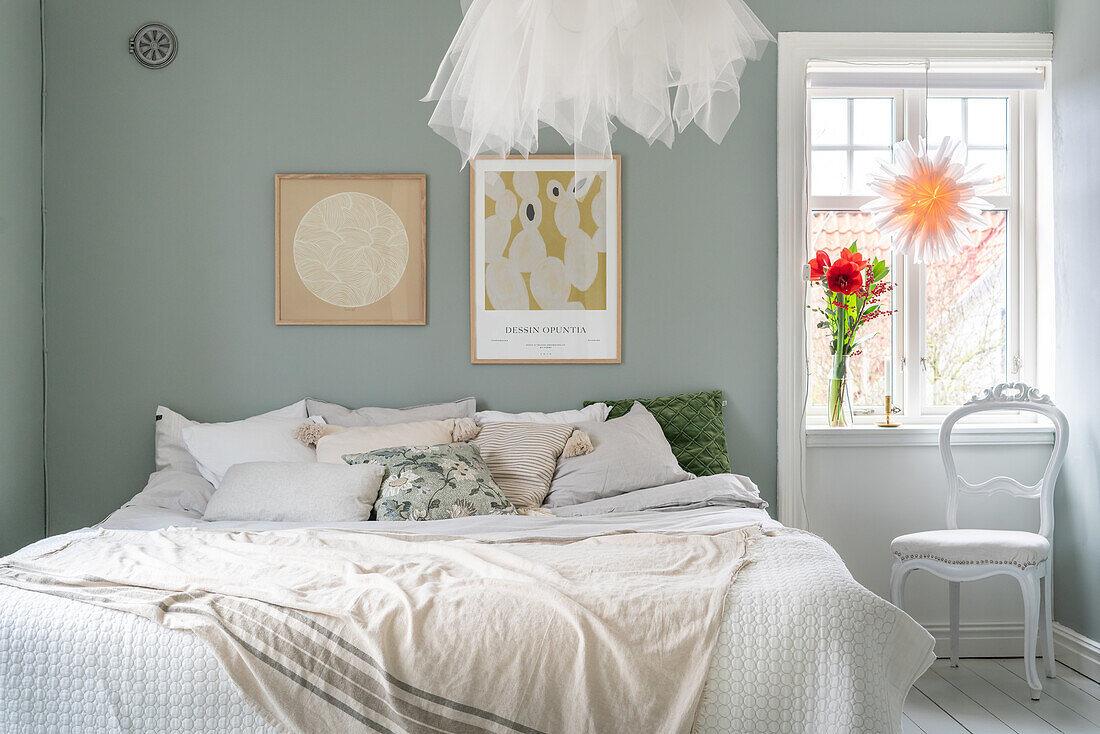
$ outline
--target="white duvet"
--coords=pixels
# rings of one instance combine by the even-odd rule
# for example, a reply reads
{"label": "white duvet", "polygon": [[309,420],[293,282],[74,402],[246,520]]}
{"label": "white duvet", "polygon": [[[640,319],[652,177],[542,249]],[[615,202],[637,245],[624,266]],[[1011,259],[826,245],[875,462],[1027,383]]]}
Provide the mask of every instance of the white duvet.
{"label": "white duvet", "polygon": [[[710,500],[686,504],[692,509],[675,509],[655,496],[651,504],[666,509],[635,511],[630,506],[602,507],[599,514],[577,517],[476,517],[425,523],[400,523],[400,530],[488,537],[583,537],[613,530],[707,532],[757,524],[772,532],[755,546],[755,561],[742,571],[727,592],[720,633],[692,730],[699,732],[900,731],[901,707],[909,687],[932,661],[932,638],[906,615],[854,582],[838,556],[823,540],[806,533],[782,528],[758,508],[733,507],[715,491],[713,478],[696,493],[714,495]],[[0,587],[0,727],[4,731],[204,731],[235,732],[272,731],[263,718],[246,704],[207,648],[191,633],[164,628],[134,615],[7,587]],[[104,526],[131,529],[228,525],[203,523],[195,514],[138,504],[115,513]],[[288,528],[290,524],[238,523],[251,529]]]}

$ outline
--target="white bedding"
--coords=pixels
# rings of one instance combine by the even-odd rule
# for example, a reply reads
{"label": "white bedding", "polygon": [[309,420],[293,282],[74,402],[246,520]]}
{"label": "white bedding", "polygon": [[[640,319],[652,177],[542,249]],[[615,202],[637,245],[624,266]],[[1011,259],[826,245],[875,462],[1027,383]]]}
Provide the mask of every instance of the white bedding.
{"label": "white bedding", "polygon": [[[782,528],[758,508],[711,507],[695,509],[614,513],[582,517],[475,517],[426,523],[371,523],[369,527],[396,526],[405,531],[496,537],[576,537],[616,530],[711,531],[757,523],[774,533],[759,542],[755,559],[729,588],[718,643],[695,722],[695,732],[900,731],[901,705],[911,684],[931,662],[932,638],[907,616],[854,582],[834,550],[814,535]],[[137,616],[7,587],[0,587],[0,724],[3,731],[202,731],[241,732],[272,731],[262,718],[245,703],[204,645],[188,632],[169,630]],[[116,512],[104,525],[117,528],[150,529],[172,526],[292,527],[287,523],[203,523],[192,513],[135,505]]]}

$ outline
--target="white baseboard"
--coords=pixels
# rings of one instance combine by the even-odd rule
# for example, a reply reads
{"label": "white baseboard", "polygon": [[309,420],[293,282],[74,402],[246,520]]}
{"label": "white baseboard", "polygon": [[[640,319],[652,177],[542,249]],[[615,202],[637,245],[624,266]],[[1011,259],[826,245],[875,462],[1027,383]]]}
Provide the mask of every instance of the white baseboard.
{"label": "white baseboard", "polygon": [[[964,657],[1021,657],[1023,653],[1023,626],[1018,623],[1002,623],[970,624],[962,623],[960,627],[960,655]],[[1084,636],[1058,623],[1053,623],[1055,658],[1094,680],[1100,680],[1100,643]],[[949,627],[946,623],[925,626],[935,639],[935,654],[939,657],[950,656]]]}
{"label": "white baseboard", "polygon": [[1094,680],[1100,680],[1100,643],[1055,622],[1052,626],[1056,653],[1056,660],[1063,662],[1084,675]]}
{"label": "white baseboard", "polygon": [[[1019,623],[960,623],[960,657],[1021,657],[1023,653],[1023,625]],[[925,625],[926,630],[935,637],[935,654],[939,657],[950,657],[950,629],[948,624]]]}

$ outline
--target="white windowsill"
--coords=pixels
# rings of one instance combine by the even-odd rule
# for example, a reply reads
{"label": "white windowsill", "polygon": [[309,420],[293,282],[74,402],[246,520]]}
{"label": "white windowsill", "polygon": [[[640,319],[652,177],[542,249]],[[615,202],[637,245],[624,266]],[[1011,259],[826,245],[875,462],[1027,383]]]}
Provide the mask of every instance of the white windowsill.
{"label": "white windowsill", "polygon": [[[939,425],[905,425],[895,428],[882,428],[872,425],[859,425],[843,428],[835,428],[827,426],[806,426],[806,447],[927,446],[938,446]],[[1022,444],[1053,445],[1054,435],[1052,426],[1033,423],[1026,424],[960,425],[953,430],[953,445],[1018,445]]]}

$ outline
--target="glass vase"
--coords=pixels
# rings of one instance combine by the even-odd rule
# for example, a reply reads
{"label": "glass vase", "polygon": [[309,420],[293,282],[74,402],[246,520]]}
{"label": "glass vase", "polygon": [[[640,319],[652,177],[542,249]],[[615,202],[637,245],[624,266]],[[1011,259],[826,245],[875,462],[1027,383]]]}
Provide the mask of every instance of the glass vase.
{"label": "glass vase", "polygon": [[845,427],[851,425],[853,421],[853,416],[848,383],[849,355],[833,355],[831,368],[827,379],[828,385],[828,418],[830,427]]}

